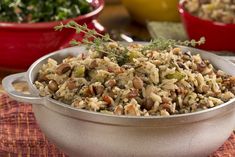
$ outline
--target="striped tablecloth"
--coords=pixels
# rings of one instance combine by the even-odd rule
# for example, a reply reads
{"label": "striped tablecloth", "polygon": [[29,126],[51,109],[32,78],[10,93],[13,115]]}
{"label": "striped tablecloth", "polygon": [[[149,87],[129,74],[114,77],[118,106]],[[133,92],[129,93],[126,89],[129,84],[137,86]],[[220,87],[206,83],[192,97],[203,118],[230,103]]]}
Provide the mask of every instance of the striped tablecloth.
{"label": "striped tablecloth", "polygon": [[[40,130],[37,124],[30,104],[20,103],[11,99],[5,94],[0,94],[0,157],[66,157],[66,155],[58,149],[52,144],[48,141]],[[235,136],[233,132],[231,137],[214,153],[209,157],[235,157]]]}

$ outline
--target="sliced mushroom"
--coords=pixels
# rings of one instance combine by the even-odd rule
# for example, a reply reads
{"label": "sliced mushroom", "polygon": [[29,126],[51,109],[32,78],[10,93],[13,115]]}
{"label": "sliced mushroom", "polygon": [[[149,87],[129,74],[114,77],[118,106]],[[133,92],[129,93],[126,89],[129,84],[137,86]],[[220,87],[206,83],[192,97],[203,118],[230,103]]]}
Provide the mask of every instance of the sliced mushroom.
{"label": "sliced mushroom", "polygon": [[38,77],[38,81],[41,82],[47,82],[47,84],[50,80],[47,78],[46,74],[42,74],[44,75],[39,75]]}
{"label": "sliced mushroom", "polygon": [[55,80],[51,80],[50,82],[49,80],[48,88],[53,92],[55,92],[59,89],[58,86],[57,82]]}
{"label": "sliced mushroom", "polygon": [[63,63],[59,65],[56,69],[56,73],[59,75],[61,75],[69,71],[70,69],[71,71],[71,66],[67,63]]}

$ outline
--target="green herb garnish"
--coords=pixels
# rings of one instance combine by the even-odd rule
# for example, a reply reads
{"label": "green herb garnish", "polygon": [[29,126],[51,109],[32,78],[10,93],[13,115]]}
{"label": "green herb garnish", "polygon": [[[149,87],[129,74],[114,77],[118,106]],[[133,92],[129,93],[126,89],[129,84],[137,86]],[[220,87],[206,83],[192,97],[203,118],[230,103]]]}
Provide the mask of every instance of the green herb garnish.
{"label": "green herb garnish", "polygon": [[98,46],[104,43],[105,42],[114,42],[116,41],[112,40],[108,34],[102,35],[104,34],[99,33],[96,31],[88,28],[86,24],[82,25],[77,24],[75,21],[71,21],[66,24],[61,23],[61,24],[55,27],[55,30],[59,30],[60,31],[65,28],[70,28],[76,30],[76,32],[77,34],[82,33],[84,33],[84,40],[83,38],[82,42],[74,40],[73,40],[69,43],[73,45],[78,45],[82,43],[86,44],[90,46]]}
{"label": "green herb garnish", "polygon": [[194,40],[188,41],[189,40],[183,41],[178,41],[171,39],[169,39],[159,38],[151,41],[150,44],[149,44],[143,48],[143,51],[148,50],[158,50],[162,51],[165,50],[169,50],[169,49],[174,47],[178,45],[185,46],[190,46],[194,47],[198,45],[204,44],[205,42],[205,38],[203,37],[201,37],[199,41]]}
{"label": "green herb garnish", "polygon": [[[73,21],[71,21],[66,24],[61,23],[61,24],[55,27],[55,30],[61,31],[62,30],[65,28],[70,28],[76,30],[76,33],[83,33],[84,35],[84,37],[82,41],[73,40],[69,43],[74,46],[76,45],[85,44],[89,47],[88,48],[93,50],[94,51],[99,53],[98,57],[99,56],[106,56],[113,60],[116,60],[119,64],[123,64],[126,62],[127,58],[126,53],[129,51],[126,49],[120,49],[120,47],[118,45],[121,44],[117,42],[110,38],[109,34],[106,34],[104,35],[95,31],[96,30],[89,29],[86,24],[82,25],[80,25]],[[116,43],[117,45],[118,46],[112,46],[110,47],[105,44],[108,42]]]}
{"label": "green herb garnish", "polygon": [[[74,46],[76,45],[85,44],[89,47],[88,48],[94,50],[92,51],[97,52],[100,54],[97,56],[106,56],[115,61],[120,65],[122,65],[126,63],[139,56],[139,54],[134,53],[130,53],[127,47],[119,42],[117,42],[110,38],[111,37],[107,34],[104,35],[97,32],[88,28],[87,25],[80,25],[73,21],[71,21],[66,24],[61,23],[61,24],[55,27],[55,30],[59,30],[60,31],[64,29],[65,28],[70,28],[76,30],[76,33],[83,33],[84,37],[82,41],[73,40],[69,43]],[[205,38],[203,37],[198,41],[194,40],[188,41],[179,41],[160,38],[153,40],[148,44],[142,47],[141,52],[144,54],[148,53],[149,50],[167,51],[177,46],[177,45],[188,46],[194,46],[203,44],[205,42]],[[114,45],[116,44],[116,46],[106,46],[108,42],[115,43]]]}
{"label": "green herb garnish", "polygon": [[5,22],[16,22],[20,23],[25,22],[40,22],[53,21],[64,20],[70,18],[76,17],[80,15],[85,14],[93,10],[92,9],[91,5],[86,1],[88,0],[0,0],[0,21]]}

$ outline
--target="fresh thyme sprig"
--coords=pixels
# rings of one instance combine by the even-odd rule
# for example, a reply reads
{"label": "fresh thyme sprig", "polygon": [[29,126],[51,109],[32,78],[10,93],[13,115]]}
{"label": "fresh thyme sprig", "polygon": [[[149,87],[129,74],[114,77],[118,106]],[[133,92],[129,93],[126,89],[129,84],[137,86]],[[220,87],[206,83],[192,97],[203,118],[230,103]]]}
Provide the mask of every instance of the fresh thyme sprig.
{"label": "fresh thyme sprig", "polygon": [[82,33],[84,34],[84,39],[83,37],[82,41],[73,40],[69,43],[74,46],[82,44],[86,44],[88,47],[88,48],[100,53],[99,56],[106,56],[110,58],[115,60],[121,64],[125,60],[126,56],[124,53],[126,52],[126,49],[120,49],[120,47],[119,46],[113,47],[112,48],[107,46],[106,43],[111,42],[119,44],[117,42],[110,38],[109,34],[106,34],[104,35],[88,28],[86,24],[82,25],[80,25],[73,21],[71,21],[66,24],[61,23],[61,24],[55,27],[55,30],[61,31],[62,30],[65,28],[70,28],[75,30],[77,34]]}
{"label": "fresh thyme sprig", "polygon": [[[66,24],[61,23],[61,24],[55,27],[55,30],[61,31],[65,28],[69,28],[75,30],[77,34],[82,33],[84,34],[82,41],[73,40],[69,43],[74,46],[76,45],[85,44],[89,47],[88,48],[93,50],[94,51],[99,53],[99,56],[106,56],[113,60],[117,61],[118,64],[122,65],[129,61],[130,61],[128,55],[128,47],[124,45],[122,45],[114,40],[110,38],[111,37],[107,34],[104,35],[94,30],[89,29],[86,24],[82,25],[80,25],[73,21],[71,21]],[[196,45],[200,45],[204,43],[206,38],[202,37],[199,41],[194,40],[188,41],[179,41],[168,39],[160,38],[153,40],[147,45],[143,46],[141,50],[143,54],[149,53],[148,52],[148,50],[169,51],[172,48],[177,46],[178,45],[187,46],[191,46],[195,47]],[[106,44],[110,42],[118,44],[116,45],[118,46],[109,46]]]}
{"label": "fresh thyme sprig", "polygon": [[[76,40],[73,40],[69,43],[72,45],[78,45],[82,43],[86,44],[90,46],[95,45],[93,44],[98,45],[103,44],[105,42],[115,42],[114,40],[110,38],[109,34],[102,35],[104,34],[99,33],[96,31],[88,28],[86,24],[82,25],[77,24],[75,21],[71,21],[66,24],[61,23],[61,24],[55,27],[55,30],[59,30],[60,31],[64,29],[65,28],[70,28],[76,30],[76,32],[77,34],[82,33],[84,33],[84,37],[82,41],[81,42]],[[91,41],[92,40],[94,41]]]}
{"label": "fresh thyme sprig", "polygon": [[142,51],[149,50],[158,50],[162,51],[164,50],[168,50],[178,45],[185,46],[190,46],[194,47],[198,45],[204,44],[205,42],[205,38],[203,37],[201,37],[199,41],[194,40],[188,41],[189,40],[183,41],[177,41],[172,39],[168,39],[160,38],[150,41],[150,44],[147,45],[143,47]]}

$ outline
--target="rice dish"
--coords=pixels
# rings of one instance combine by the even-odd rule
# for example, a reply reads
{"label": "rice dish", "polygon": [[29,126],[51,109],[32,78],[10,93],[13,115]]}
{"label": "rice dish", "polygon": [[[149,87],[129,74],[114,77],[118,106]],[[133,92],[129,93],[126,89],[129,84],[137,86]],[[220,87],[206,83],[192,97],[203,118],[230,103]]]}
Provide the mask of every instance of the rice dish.
{"label": "rice dish", "polygon": [[124,56],[122,62],[117,61],[114,57],[98,53],[91,49],[77,56],[68,56],[60,63],[52,59],[48,59],[48,62],[41,67],[36,80],[34,84],[40,92],[40,96],[50,96],[54,99],[72,106],[79,109],[83,109],[106,114],[133,116],[167,116],[194,112],[214,107],[224,103],[235,97],[235,77],[231,76],[220,70],[214,68],[209,60],[202,59],[199,54],[193,55],[189,52],[183,52],[180,47],[176,47],[162,51],[143,49],[143,45],[137,44],[131,44],[126,47],[114,42],[106,43],[107,47],[116,51],[120,50],[120,56]]}

